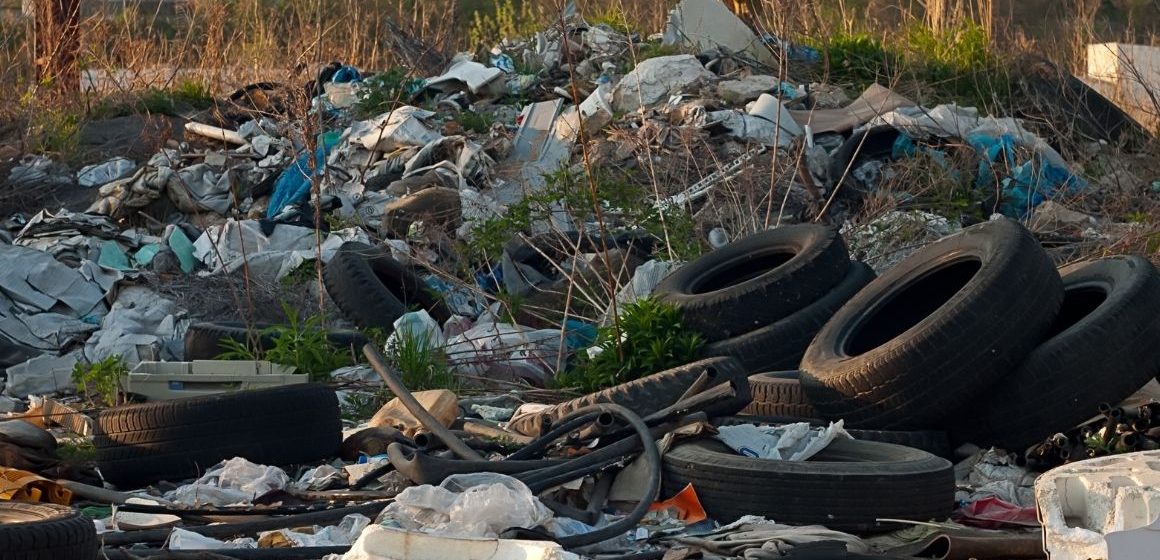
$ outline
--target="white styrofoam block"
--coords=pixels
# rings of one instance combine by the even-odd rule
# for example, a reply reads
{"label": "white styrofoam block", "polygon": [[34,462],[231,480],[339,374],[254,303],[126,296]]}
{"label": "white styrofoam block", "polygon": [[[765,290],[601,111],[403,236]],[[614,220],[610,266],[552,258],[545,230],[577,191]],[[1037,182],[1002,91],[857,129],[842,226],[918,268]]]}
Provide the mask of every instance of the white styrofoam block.
{"label": "white styrofoam block", "polygon": [[1043,525],[1045,547],[1051,560],[1083,560],[1108,558],[1106,534],[1145,527],[1160,519],[1160,451],[1145,451],[1135,453],[1085,460],[1050,470],[1035,481],[1035,492],[1040,520]]}
{"label": "white styrofoam block", "polygon": [[1152,87],[1160,87],[1160,47],[1117,43],[1088,44],[1087,51],[1087,72],[1090,77],[1099,79],[1133,81]]}

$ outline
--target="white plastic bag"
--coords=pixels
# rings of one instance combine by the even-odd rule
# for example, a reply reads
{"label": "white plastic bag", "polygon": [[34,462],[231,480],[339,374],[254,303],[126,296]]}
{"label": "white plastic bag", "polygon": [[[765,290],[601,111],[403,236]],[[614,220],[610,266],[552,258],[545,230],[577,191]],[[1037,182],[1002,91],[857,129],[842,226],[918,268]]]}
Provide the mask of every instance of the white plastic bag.
{"label": "white plastic bag", "polygon": [[805,461],[827,447],[834,439],[841,437],[852,439],[843,427],[843,421],[839,420],[826,427],[812,427],[806,422],[775,426],[758,426],[751,424],[720,427],[717,438],[742,455],[756,458],[795,461]]}
{"label": "white plastic bag", "polygon": [[406,529],[463,537],[496,537],[500,532],[513,527],[534,528],[553,518],[551,513],[532,493],[528,487],[518,480],[508,476],[494,473],[474,473],[449,476],[440,486],[424,485],[408,488],[398,495],[393,503],[384,512],[384,517],[393,519]]}

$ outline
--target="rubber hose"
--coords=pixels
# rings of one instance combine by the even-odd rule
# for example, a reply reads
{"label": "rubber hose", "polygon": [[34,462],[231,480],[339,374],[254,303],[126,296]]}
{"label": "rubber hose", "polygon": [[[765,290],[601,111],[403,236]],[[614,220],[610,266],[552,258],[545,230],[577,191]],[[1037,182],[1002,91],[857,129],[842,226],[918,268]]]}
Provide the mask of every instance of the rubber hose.
{"label": "rubber hose", "polygon": [[598,404],[578,410],[587,410],[612,413],[626,422],[636,431],[643,447],[642,455],[648,467],[649,482],[637,506],[623,518],[606,526],[587,533],[562,537],[556,540],[564,548],[573,548],[603,542],[620,536],[632,529],[644,518],[659,493],[661,482],[661,455],[649,430],[640,417],[626,407],[613,404]]}
{"label": "rubber hose", "polygon": [[373,345],[368,343],[363,348],[364,353],[373,368],[383,379],[391,391],[403,404],[409,412],[435,436],[445,443],[450,450],[463,459],[480,461],[485,459],[468,446],[430,414],[414,397],[388,365]]}
{"label": "rubber hose", "polygon": [[396,470],[416,484],[439,484],[448,476],[467,473],[488,472],[509,475],[566,464],[567,460],[494,461],[480,461],[452,460],[437,458],[394,442],[386,448],[390,463],[394,465]]}
{"label": "rubber hose", "polygon": [[584,408],[573,412],[561,418],[550,431],[508,456],[505,460],[524,460],[539,456],[556,440],[562,436],[587,424],[600,416],[601,412],[594,412],[578,413],[588,408]]}
{"label": "rubber hose", "polygon": [[[619,461],[624,457],[639,452],[637,437],[622,440],[573,461],[568,465],[547,468],[515,476],[537,493],[578,478],[599,472],[606,467]],[[691,424],[708,421],[703,413],[696,413],[688,417],[651,428],[652,442],[670,432]]]}
{"label": "rubber hose", "polygon": [[[536,492],[579,477],[581,472],[585,475],[596,472],[630,454],[640,451],[639,439],[630,435],[581,457],[572,460],[565,464],[516,475],[523,482]],[[690,423],[706,421],[705,413],[694,413],[684,418],[671,421],[655,427],[649,427],[650,438],[654,441],[665,434]]]}

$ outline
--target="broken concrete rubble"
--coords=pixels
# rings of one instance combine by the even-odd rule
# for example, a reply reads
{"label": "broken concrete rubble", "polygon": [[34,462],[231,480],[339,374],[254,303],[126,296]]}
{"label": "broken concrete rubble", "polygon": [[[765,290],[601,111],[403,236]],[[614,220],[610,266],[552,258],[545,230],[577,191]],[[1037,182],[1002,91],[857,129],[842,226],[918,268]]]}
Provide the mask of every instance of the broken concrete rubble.
{"label": "broken concrete rubble", "polygon": [[752,75],[736,80],[726,80],[719,83],[717,87],[717,94],[728,103],[735,105],[740,105],[757,99],[761,94],[777,91],[780,86],[781,82],[777,77],[762,75]]}
{"label": "broken concrete rubble", "polygon": [[693,55],[672,55],[643,60],[616,85],[611,103],[614,110],[622,112],[630,112],[645,108],[650,108],[668,100],[669,96],[676,94],[698,82],[710,80],[713,76]]}

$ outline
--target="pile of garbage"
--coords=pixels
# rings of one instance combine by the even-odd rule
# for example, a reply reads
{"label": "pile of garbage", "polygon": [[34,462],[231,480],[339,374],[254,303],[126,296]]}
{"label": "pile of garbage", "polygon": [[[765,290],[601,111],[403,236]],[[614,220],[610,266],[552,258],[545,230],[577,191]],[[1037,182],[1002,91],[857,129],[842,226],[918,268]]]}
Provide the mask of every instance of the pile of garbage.
{"label": "pile of garbage", "polygon": [[[1101,244],[1114,224],[1063,207],[1057,200],[1099,189],[1024,122],[954,105],[924,107],[879,84],[851,99],[838,87],[775,77],[783,60],[818,65],[818,52],[753,30],[716,0],[682,0],[661,36],[645,38],[588,22],[570,5],[556,24],[530,38],[505,40],[480,61],[465,52],[450,58],[441,74],[373,73],[335,62],[302,89],[270,82],[244,87],[186,123],[184,134],[142,162],[120,157],[73,172],[43,156],[24,157],[8,174],[10,186],[77,185],[94,195],[86,210],[40,210],[7,218],[0,252],[12,265],[0,272],[0,367],[5,368],[0,425],[0,517],[27,523],[0,523],[0,548],[30,557],[135,558],[194,551],[230,557],[378,559],[466,558],[1033,558],[1098,549],[1107,533],[1148,526],[1147,514],[1109,525],[1090,521],[1081,538],[1054,516],[1064,500],[1035,481],[1044,471],[1084,475],[1082,459],[1150,452],[1160,447],[1157,326],[1159,273],[1142,257],[1107,257],[1058,269],[1040,241],[1058,235]],[[644,300],[674,308],[696,351],[657,345],[648,372],[583,395],[555,390],[575,367],[630,340],[625,312]],[[908,161],[958,178],[981,203],[961,220],[917,210],[893,210],[867,222],[852,219],[866,199],[886,194],[903,208],[911,195],[888,188]],[[244,314],[253,286],[287,286],[339,312],[322,323],[286,309],[293,326],[257,324]],[[240,323],[183,303],[166,285],[238,276],[248,287],[235,297]],[[690,146],[721,163],[688,183],[663,180],[664,159]],[[618,194],[596,174],[617,166],[653,176],[649,189]],[[730,185],[760,173],[773,202],[742,201]],[[1122,144],[1140,127],[1116,126],[1095,140]],[[679,215],[698,219],[687,241],[671,226]],[[410,391],[442,374],[451,389]],[[673,249],[684,242],[710,250],[693,259]],[[721,219],[720,205],[730,203],[737,221]],[[288,336],[314,351],[288,352]]]}

